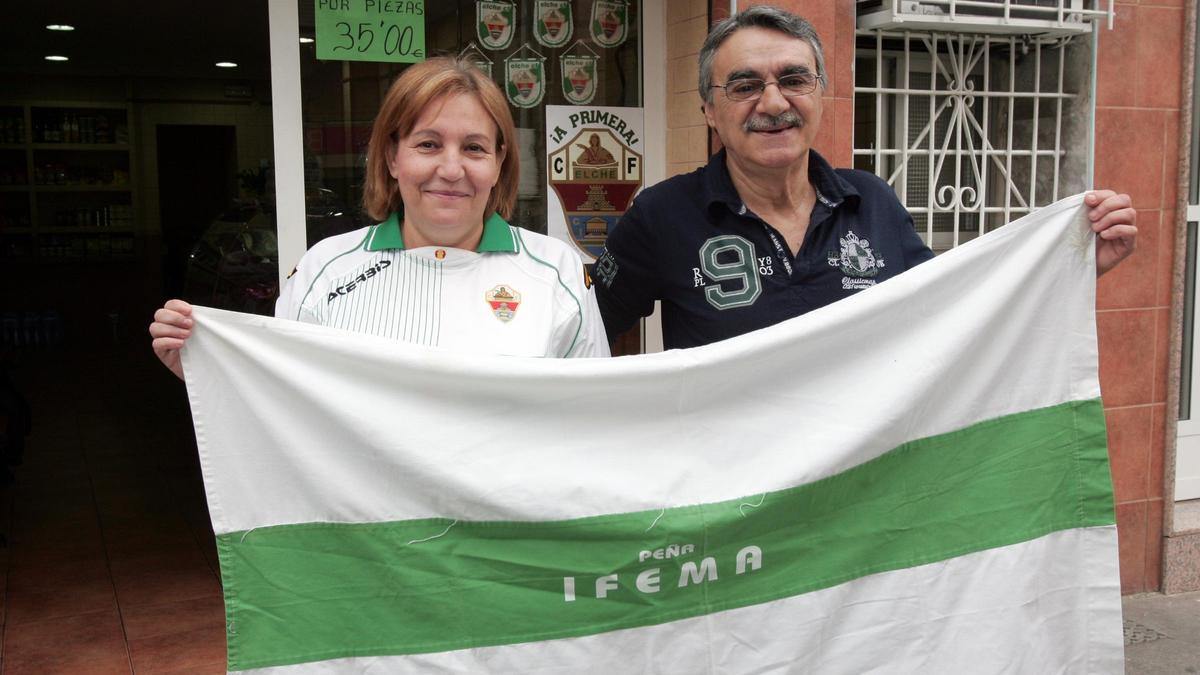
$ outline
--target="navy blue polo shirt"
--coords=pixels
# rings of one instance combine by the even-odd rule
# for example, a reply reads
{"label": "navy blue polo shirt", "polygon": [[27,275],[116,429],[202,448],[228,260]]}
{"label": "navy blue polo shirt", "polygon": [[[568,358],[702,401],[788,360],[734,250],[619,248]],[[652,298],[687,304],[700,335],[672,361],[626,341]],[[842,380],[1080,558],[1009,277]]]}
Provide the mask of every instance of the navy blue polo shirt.
{"label": "navy blue polo shirt", "polygon": [[645,189],[609,234],[606,249],[593,268],[598,302],[610,339],[631,327],[638,318],[650,315],[655,300],[661,300],[665,348],[695,347],[739,335],[809,312],[876,284],[934,257],[916,233],[911,218],[888,184],[869,172],[833,168],[814,151],[809,151],[809,175],[817,197],[799,254],[793,257],[782,235],[746,207],[733,186],[722,149],[705,167]]}

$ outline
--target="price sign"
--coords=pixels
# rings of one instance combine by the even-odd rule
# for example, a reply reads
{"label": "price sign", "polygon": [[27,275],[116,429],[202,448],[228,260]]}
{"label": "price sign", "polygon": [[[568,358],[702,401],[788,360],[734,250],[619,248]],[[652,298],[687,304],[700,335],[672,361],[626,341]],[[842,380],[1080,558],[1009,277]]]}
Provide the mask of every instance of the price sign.
{"label": "price sign", "polygon": [[316,46],[317,58],[323,60],[344,60],[415,63],[425,60],[424,0],[315,0]]}

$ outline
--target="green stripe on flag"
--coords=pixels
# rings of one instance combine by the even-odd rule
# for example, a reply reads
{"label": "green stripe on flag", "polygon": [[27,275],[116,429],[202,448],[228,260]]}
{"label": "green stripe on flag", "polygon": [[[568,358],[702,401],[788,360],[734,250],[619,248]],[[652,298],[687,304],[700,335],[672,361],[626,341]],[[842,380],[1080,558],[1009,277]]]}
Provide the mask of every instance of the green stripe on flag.
{"label": "green stripe on flag", "polygon": [[410,654],[580,636],[670,621],[799,595],[879,572],[910,567],[1029,540],[1060,530],[1113,524],[1114,518],[1102,406],[1098,400],[1069,403],[983,422],[955,432],[907,443],[869,462],[808,485],[724,502],[550,522],[457,522],[445,519],[355,524],[316,523],[258,528],[217,537],[227,606],[229,668],[235,670],[346,657]]}

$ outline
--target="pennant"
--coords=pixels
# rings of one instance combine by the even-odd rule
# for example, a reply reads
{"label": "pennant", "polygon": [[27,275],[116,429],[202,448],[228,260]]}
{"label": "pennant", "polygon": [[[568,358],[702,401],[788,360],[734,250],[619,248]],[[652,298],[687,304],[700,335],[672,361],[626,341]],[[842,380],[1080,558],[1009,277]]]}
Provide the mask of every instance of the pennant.
{"label": "pennant", "polygon": [[535,7],[535,38],[538,44],[548,48],[557,48],[567,43],[573,35],[573,12],[571,0],[536,0]]}
{"label": "pennant", "polygon": [[476,17],[477,37],[480,44],[485,48],[491,50],[499,50],[507,48],[511,43],[516,30],[516,25],[515,3],[498,0],[485,1],[481,0],[476,2]]}
{"label": "pennant", "polygon": [[570,103],[576,105],[586,105],[592,101],[597,91],[597,65],[600,58],[581,40],[575,43],[570,50],[559,57],[559,68],[563,96]]}
{"label": "pennant", "polygon": [[602,47],[615,47],[624,42],[628,34],[628,4],[620,0],[595,0],[593,4],[591,18],[589,22],[592,40]]}
{"label": "pennant", "polygon": [[526,43],[505,60],[505,93],[511,105],[520,108],[531,108],[536,106],[544,99],[546,78],[544,64],[545,58],[535,51]]}
{"label": "pennant", "polygon": [[472,41],[468,45],[459,55],[459,60],[465,60],[485,74],[490,79],[493,75],[493,61],[487,57],[486,53],[482,51],[476,43]]}

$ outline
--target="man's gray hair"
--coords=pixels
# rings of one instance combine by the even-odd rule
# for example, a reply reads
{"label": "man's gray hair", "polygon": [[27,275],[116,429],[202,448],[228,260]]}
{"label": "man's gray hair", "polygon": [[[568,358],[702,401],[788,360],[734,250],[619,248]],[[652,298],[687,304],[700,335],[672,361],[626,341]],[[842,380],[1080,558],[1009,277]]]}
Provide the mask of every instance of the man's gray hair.
{"label": "man's gray hair", "polygon": [[808,44],[812,49],[815,56],[818,81],[823,89],[826,85],[826,78],[823,51],[817,32],[807,20],[781,9],[772,6],[762,5],[749,8],[717,23],[712,26],[701,49],[699,56],[699,92],[704,102],[712,102],[712,70],[715,54],[720,45],[735,32],[743,28],[756,27],[777,31],[796,38]]}

